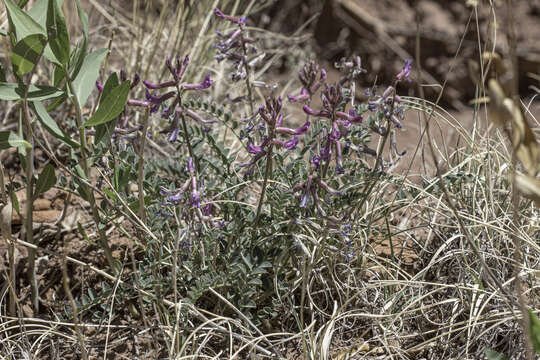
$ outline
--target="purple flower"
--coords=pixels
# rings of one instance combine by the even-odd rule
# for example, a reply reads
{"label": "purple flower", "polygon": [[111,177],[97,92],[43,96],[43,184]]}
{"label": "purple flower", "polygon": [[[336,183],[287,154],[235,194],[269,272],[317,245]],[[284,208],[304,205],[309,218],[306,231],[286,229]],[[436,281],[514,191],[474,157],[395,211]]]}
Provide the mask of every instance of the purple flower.
{"label": "purple flower", "polygon": [[152,90],[159,89],[168,87],[172,87],[176,86],[176,81],[172,80],[157,84],[152,83],[152,82],[144,80],[143,83],[147,89],[154,89]]}
{"label": "purple flower", "polygon": [[192,193],[192,205],[195,207],[200,208],[200,195],[197,190],[193,190]]}
{"label": "purple flower", "polygon": [[146,99],[151,103],[155,105],[159,105],[166,100],[167,100],[175,96],[177,94],[173,91],[172,91],[158,97],[154,91],[154,94],[151,94],[147,88],[145,92],[146,96]]}
{"label": "purple flower", "polygon": [[194,172],[194,163],[192,158],[190,157],[189,157],[187,165],[187,169],[190,173]]}
{"label": "purple flower", "polygon": [[318,169],[320,165],[321,159],[322,158],[318,155],[315,155],[312,159],[311,161],[315,168],[316,169]]}
{"label": "purple flower", "polygon": [[202,83],[196,84],[183,84],[181,85],[182,89],[187,90],[203,90],[209,88],[212,84],[214,82],[210,79],[210,75],[208,73]]}
{"label": "purple flower", "polygon": [[336,116],[342,119],[344,119],[352,123],[358,123],[362,122],[363,118],[362,115],[356,115],[356,114],[355,110],[351,109],[348,114],[344,112],[340,111],[336,111]]}
{"label": "purple flower", "polygon": [[293,139],[289,140],[285,142],[284,147],[288,150],[292,150],[296,149],[297,143],[298,145],[299,140],[298,136],[294,136]]}
{"label": "purple flower", "polygon": [[186,115],[194,120],[198,121],[200,124],[205,125],[213,124],[219,122],[216,120],[204,120],[200,115],[189,109],[186,109],[184,112]]}
{"label": "purple flower", "polygon": [[331,116],[331,114],[325,110],[315,111],[308,106],[309,105],[304,105],[303,108],[304,112],[309,115],[319,117],[323,117],[330,118]]}
{"label": "purple flower", "polygon": [[294,129],[283,127],[276,127],[275,132],[281,134],[297,135],[304,134],[308,129],[310,125],[309,121],[305,122],[300,128],[296,129]]}
{"label": "purple flower", "polygon": [[290,94],[287,96],[290,102],[302,102],[307,100],[310,98],[310,94],[308,92],[305,88],[302,88],[300,95],[294,96]]}
{"label": "purple flower", "polygon": [[228,15],[224,14],[219,8],[215,8],[215,15],[219,18],[238,24],[240,26],[241,26],[245,25],[246,19],[245,17],[235,17]]}
{"label": "purple flower", "polygon": [[320,74],[320,78],[315,84],[314,83],[310,89],[310,92],[311,94],[315,94],[323,83],[326,81],[327,74],[325,70],[323,69],[321,69]]}
{"label": "purple flower", "polygon": [[207,203],[202,207],[202,211],[203,215],[207,216],[211,216],[212,214],[213,207],[212,203]]}
{"label": "purple flower", "polygon": [[146,107],[151,105],[151,103],[146,101],[134,100],[128,100],[127,103],[127,105],[131,106],[142,107]]}
{"label": "purple flower", "polygon": [[407,59],[403,68],[401,72],[396,75],[397,80],[401,80],[405,79],[409,81],[410,83],[411,79],[409,77],[411,69],[412,61],[411,59]]}
{"label": "purple flower", "polygon": [[251,141],[248,141],[248,146],[247,144],[248,150],[248,152],[252,154],[257,154],[263,152],[263,147],[265,144],[266,143],[261,144],[261,146],[254,145]]}
{"label": "purple flower", "polygon": [[392,115],[391,118],[392,121],[396,127],[400,129],[404,127],[403,126],[399,120],[395,115]]}
{"label": "purple flower", "polygon": [[168,138],[168,141],[172,143],[176,141],[179,133],[179,129],[177,128],[173,128]]}

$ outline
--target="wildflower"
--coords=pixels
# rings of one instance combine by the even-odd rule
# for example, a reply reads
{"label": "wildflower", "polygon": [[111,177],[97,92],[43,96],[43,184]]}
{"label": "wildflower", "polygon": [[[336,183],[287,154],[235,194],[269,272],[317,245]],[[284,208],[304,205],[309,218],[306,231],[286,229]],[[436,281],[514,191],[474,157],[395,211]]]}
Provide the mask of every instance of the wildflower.
{"label": "wildflower", "polygon": [[248,78],[248,69],[256,66],[266,55],[265,53],[259,53],[258,49],[253,44],[257,40],[246,35],[245,28],[246,17],[234,17],[223,13],[220,9],[216,8],[215,13],[216,17],[236,24],[240,27],[227,33],[223,33],[219,31],[214,31],[220,40],[215,46],[219,53],[214,58],[219,62],[225,60],[229,60],[232,64],[234,70],[231,74],[232,81],[237,81]]}
{"label": "wildflower", "polygon": [[182,84],[181,87],[184,90],[203,90],[207,89],[211,86],[213,82],[210,78],[210,74],[207,74],[202,82],[198,84]]}
{"label": "wildflower", "polygon": [[[288,150],[294,150],[299,142],[298,135],[304,134],[310,126],[309,121],[297,129],[280,126],[283,124],[283,115],[281,114],[282,104],[282,97],[276,98],[267,97],[265,103],[258,108],[257,113],[263,120],[268,128],[267,133],[260,145],[256,145],[250,140],[247,145],[248,153],[255,155],[250,162],[238,165],[241,167],[247,167],[247,174],[252,172],[254,164],[264,157],[272,146],[282,147]],[[288,135],[293,135],[293,139],[283,140],[276,137],[277,134]]]}
{"label": "wildflower", "polygon": [[246,18],[244,17],[235,17],[228,15],[224,14],[219,8],[215,8],[215,15],[219,18],[238,24],[240,26],[244,26],[246,21]]}
{"label": "wildflower", "polygon": [[326,80],[327,75],[325,69],[320,69],[319,65],[312,61],[305,65],[299,73],[299,79],[303,86],[301,92],[298,96],[288,95],[289,101],[294,102],[303,102],[311,99],[314,95],[324,83]]}
{"label": "wildflower", "polygon": [[403,68],[401,72],[396,75],[396,79],[398,80],[402,80],[405,79],[409,82],[411,82],[411,79],[409,78],[411,69],[412,61],[413,60],[407,59]]}
{"label": "wildflower", "polygon": [[315,175],[309,175],[307,179],[304,183],[297,185],[292,189],[293,193],[302,192],[299,204],[300,208],[308,208],[309,204],[312,200],[313,204],[317,210],[321,215],[325,216],[325,212],[322,208],[318,194],[318,189],[322,190],[329,195],[334,196],[341,195],[341,192],[336,190],[332,188],[325,182],[319,177]]}

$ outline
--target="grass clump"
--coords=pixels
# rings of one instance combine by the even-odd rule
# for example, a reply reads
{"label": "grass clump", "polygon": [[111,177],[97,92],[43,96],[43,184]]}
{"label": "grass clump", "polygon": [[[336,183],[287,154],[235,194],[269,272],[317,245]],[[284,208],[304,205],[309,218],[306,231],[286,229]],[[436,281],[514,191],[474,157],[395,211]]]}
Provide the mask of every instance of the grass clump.
{"label": "grass clump", "polygon": [[[12,68],[0,82],[0,100],[15,102],[16,129],[0,132],[0,148],[12,151],[19,163],[7,169],[13,180],[5,184],[2,164],[2,235],[7,247],[0,332],[0,355],[6,358],[55,358],[74,351],[84,359],[126,355],[147,358],[303,357],[308,358],[496,358],[502,354],[530,359],[538,348],[537,292],[538,218],[540,149],[516,97],[507,96],[495,79],[487,83],[493,114],[502,130],[486,131],[476,123],[471,134],[437,104],[403,94],[414,80],[414,63],[407,59],[389,86],[358,91],[367,72],[358,56],[342,59],[331,69],[305,55],[297,77],[282,88],[272,70],[282,54],[270,47],[278,36],[250,26],[250,17],[230,13],[258,14],[256,2],[225,2],[224,10],[202,2],[177,4],[170,20],[163,11],[152,34],[136,29],[138,5],[134,3],[132,28],[136,37],[126,50],[137,60],[114,72],[113,35],[105,48],[91,51],[89,19],[79,0],[74,2],[82,39],[76,44],[59,1],[39,0],[26,11],[10,0],[5,0],[9,29],[6,36]],[[405,112],[416,112],[422,118],[435,174],[416,182],[395,170],[407,153],[398,141],[400,130],[407,127]],[[63,200],[61,214],[50,227],[35,227],[36,201],[53,192]],[[430,134],[437,123],[457,130],[462,146],[438,149]],[[22,220],[25,239],[12,233],[13,212]],[[26,278],[21,276],[16,253],[23,247],[28,249],[24,259]],[[25,208],[18,203],[20,190],[25,190]],[[142,44],[149,40],[153,50],[145,54]],[[50,270],[40,269],[40,261],[50,261]],[[165,21],[172,20],[176,26],[169,31]],[[298,84],[298,91],[287,91],[290,84]],[[160,58],[157,48],[169,55]],[[480,81],[477,92],[486,91]],[[475,117],[485,108],[476,107]]]}

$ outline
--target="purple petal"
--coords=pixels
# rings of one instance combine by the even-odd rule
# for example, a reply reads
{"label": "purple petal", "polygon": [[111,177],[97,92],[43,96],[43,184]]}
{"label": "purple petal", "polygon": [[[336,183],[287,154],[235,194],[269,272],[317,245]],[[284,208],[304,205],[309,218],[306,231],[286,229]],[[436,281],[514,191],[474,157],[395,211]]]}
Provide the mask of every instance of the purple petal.
{"label": "purple petal", "polygon": [[261,153],[263,151],[262,146],[259,146],[255,145],[250,141],[249,141],[247,146],[248,148],[248,153],[255,154]]}
{"label": "purple petal", "polygon": [[298,136],[294,136],[293,139],[290,140],[286,142],[285,143],[284,147],[288,150],[292,150],[296,149],[296,147],[298,143],[299,139]]}
{"label": "purple petal", "polygon": [[291,95],[292,94],[287,95],[289,101],[294,102],[302,102],[307,100],[311,97],[310,96],[308,92],[305,88],[302,88],[301,92],[299,95],[295,96]]}
{"label": "purple petal", "polygon": [[409,81],[410,81],[409,77],[411,69],[412,61],[411,59],[407,59],[405,64],[401,72],[396,75],[396,78],[399,80],[406,79]]}
{"label": "purple petal", "polygon": [[182,89],[187,90],[204,90],[208,88],[212,85],[213,81],[210,78],[210,74],[206,74],[204,81],[199,84],[182,84]]}

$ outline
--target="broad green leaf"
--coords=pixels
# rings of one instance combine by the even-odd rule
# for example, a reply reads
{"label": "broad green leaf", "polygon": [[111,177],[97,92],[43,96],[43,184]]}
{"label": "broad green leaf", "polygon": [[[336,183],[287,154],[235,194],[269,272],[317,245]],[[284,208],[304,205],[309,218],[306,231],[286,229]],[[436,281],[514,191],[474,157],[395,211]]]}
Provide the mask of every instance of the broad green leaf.
{"label": "broad green leaf", "polygon": [[6,30],[0,29],[0,35],[3,36],[7,36],[8,34],[8,32]]}
{"label": "broad green leaf", "polygon": [[531,330],[531,334],[530,334],[534,349],[538,355],[539,353],[540,355],[540,321],[533,311],[529,309],[530,319]]}
{"label": "broad green leaf", "polygon": [[49,0],[47,12],[46,28],[49,35],[49,44],[52,51],[55,56],[60,62],[61,64],[65,65],[69,62],[70,50],[69,35],[63,14],[56,0]]}
{"label": "broad green leaf", "polygon": [[41,34],[47,36],[46,30],[29,15],[11,0],[4,0],[9,19],[13,27],[13,31],[15,32],[17,42],[26,37],[33,34]]}
{"label": "broad green leaf", "polygon": [[108,78],[103,87],[102,95],[101,96],[100,100],[100,104],[107,98],[112,90],[120,85],[120,83],[118,78],[118,74],[114,71]]}
{"label": "broad green leaf", "polygon": [[40,194],[45,192],[51,188],[56,183],[56,179],[55,170],[53,165],[49,163],[45,167],[40,174],[37,181],[35,189],[35,193],[34,195],[36,199]]}
{"label": "broad green leaf", "polygon": [[24,75],[32,70],[39,60],[41,54],[46,43],[46,37],[41,34],[32,34],[19,41],[14,47],[12,55],[12,62],[15,72],[20,76]]}
{"label": "broad green leaf", "polygon": [[[96,134],[94,138],[96,149],[100,147],[103,148],[108,149],[110,142],[112,134],[116,125],[113,121],[108,123],[102,124],[95,126]],[[110,94],[112,90],[119,86],[119,82],[117,73],[112,73],[107,80],[103,88],[99,103],[100,105]]]}
{"label": "broad green leaf", "polygon": [[[39,24],[44,28],[46,28],[46,23],[48,6],[49,0],[37,0],[32,7],[27,13]],[[56,0],[59,8],[63,5],[64,0]]]}
{"label": "broad green leaf", "polygon": [[116,118],[122,111],[126,103],[130,89],[130,81],[126,81],[113,89],[103,100],[94,114],[84,125],[86,127],[94,126],[106,123]]}
{"label": "broad green leaf", "polygon": [[[28,96],[28,100],[33,101],[40,101],[55,98],[60,96],[65,93],[60,89],[48,86],[36,85],[30,85]],[[0,82],[0,100],[9,100],[13,101],[20,100],[24,99],[26,86],[13,83]]]}
{"label": "broad green leaf", "polygon": [[26,141],[21,137],[15,133],[8,131],[1,131],[0,134],[0,149],[6,149],[12,147],[22,147],[31,148],[31,144]]}
{"label": "broad green leaf", "polygon": [[63,131],[57,124],[55,120],[50,116],[45,107],[41,102],[30,102],[30,106],[37,118],[44,127],[54,136],[63,142],[73,147],[79,147],[80,144],[72,140],[70,136]]}
{"label": "broad green leaf", "polygon": [[75,95],[79,101],[81,108],[85,105],[88,98],[95,87],[95,83],[98,78],[101,64],[109,50],[104,48],[95,51],[86,56],[77,77],[73,80],[73,84]]}

